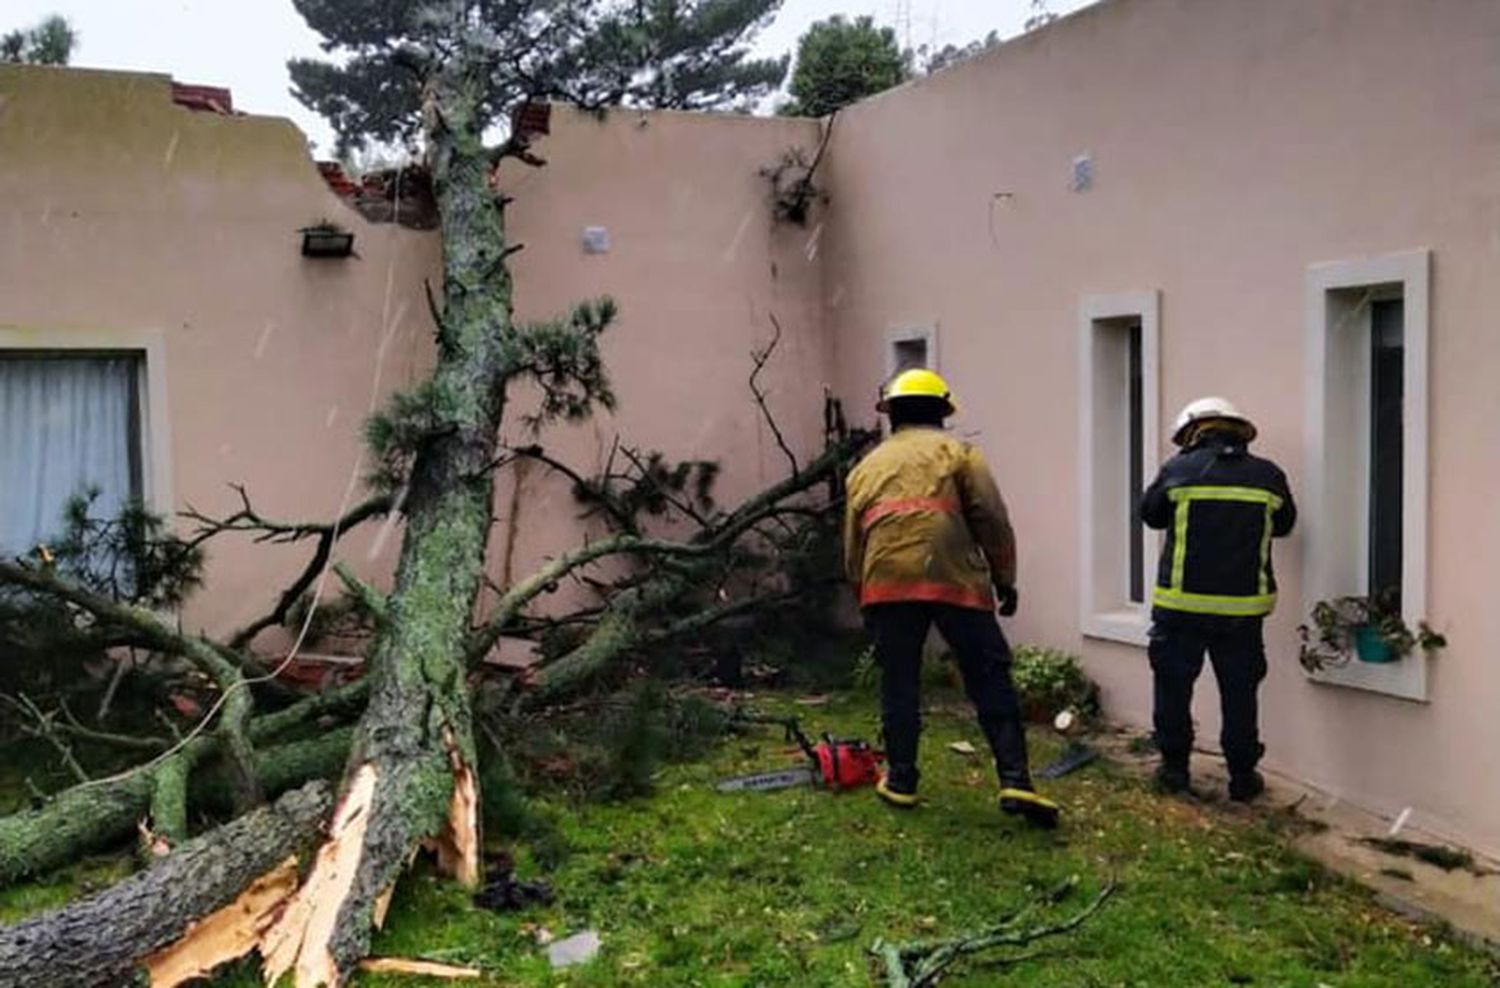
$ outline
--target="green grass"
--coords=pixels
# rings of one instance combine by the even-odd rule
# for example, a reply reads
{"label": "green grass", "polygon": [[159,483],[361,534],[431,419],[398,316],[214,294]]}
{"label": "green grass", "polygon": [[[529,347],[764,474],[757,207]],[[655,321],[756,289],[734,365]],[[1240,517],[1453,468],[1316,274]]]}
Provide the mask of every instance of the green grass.
{"label": "green grass", "polygon": [[[1047,787],[1068,809],[1065,828],[1040,834],[997,814],[988,765],[947,751],[947,742],[966,739],[983,748],[977,731],[962,710],[933,713],[923,742],[924,806],[907,814],[881,806],[869,790],[837,796],[815,791],[720,795],[710,785],[724,775],[787,765],[779,732],[772,728],[724,743],[706,762],[669,767],[659,774],[657,795],[623,804],[550,807],[572,851],[547,875],[559,893],[555,905],[515,916],[470,909],[465,893],[419,869],[402,883],[375,953],[474,964],[488,972],[480,986],[855,986],[872,984],[866,948],[877,937],[899,940],[949,935],[980,927],[1037,892],[1080,875],[1082,892],[1048,914],[1065,916],[1111,876],[1121,884],[1116,897],[1080,931],[1049,945],[1046,955],[1012,965],[963,965],[944,985],[1112,986],[1215,985],[1336,986],[1493,985],[1498,974],[1493,960],[1435,931],[1412,926],[1375,906],[1369,895],[1286,849],[1283,820],[1162,799],[1109,765],[1096,765]],[[590,927],[601,932],[606,949],[588,966],[553,973],[530,931],[535,925],[562,936]],[[868,737],[876,734],[872,701],[847,698],[831,708],[799,711],[808,727]],[[11,918],[65,896],[67,881],[0,894],[0,916]],[[424,985],[418,979],[363,977],[360,987]],[[1034,735],[1033,760],[1039,764],[1056,752],[1052,739]],[[247,969],[219,978],[221,988],[255,985]],[[537,874],[537,865],[523,854],[523,873]]]}

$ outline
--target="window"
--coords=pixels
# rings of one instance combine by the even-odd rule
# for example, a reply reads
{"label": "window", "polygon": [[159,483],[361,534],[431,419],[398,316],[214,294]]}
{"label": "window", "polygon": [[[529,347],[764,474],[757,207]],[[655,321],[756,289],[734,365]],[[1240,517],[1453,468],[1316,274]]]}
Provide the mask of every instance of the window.
{"label": "window", "polygon": [[0,478],[0,555],[22,554],[60,531],[63,507],[69,498],[92,488],[99,492],[93,511],[100,516],[114,515],[125,502],[143,497],[139,357],[132,354],[87,355],[4,351],[0,353]]}
{"label": "window", "polygon": [[936,339],[934,331],[929,329],[906,329],[891,332],[887,338],[887,381],[904,370],[919,368],[937,369]]}
{"label": "window", "polygon": [[1144,645],[1149,621],[1149,598],[1156,540],[1138,518],[1142,491],[1155,472],[1158,448],[1158,393],[1157,389],[1158,299],[1155,292],[1085,297],[1080,309],[1080,454],[1081,622],[1085,635]]}
{"label": "window", "polygon": [[[1347,595],[1392,594],[1399,600],[1404,620],[1413,626],[1425,616],[1426,480],[1426,389],[1429,257],[1425,250],[1313,267],[1309,273],[1307,302],[1308,458],[1303,482],[1306,543],[1304,614],[1320,600]],[[1383,665],[1357,662],[1318,673],[1316,679],[1414,699],[1426,698],[1426,658],[1419,653],[1400,662]]]}

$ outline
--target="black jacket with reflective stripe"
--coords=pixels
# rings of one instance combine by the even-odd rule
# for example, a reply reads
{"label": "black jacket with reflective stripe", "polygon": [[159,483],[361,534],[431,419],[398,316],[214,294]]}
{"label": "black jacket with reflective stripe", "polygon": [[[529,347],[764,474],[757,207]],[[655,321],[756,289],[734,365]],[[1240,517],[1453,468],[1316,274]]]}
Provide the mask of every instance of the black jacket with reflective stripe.
{"label": "black jacket with reflective stripe", "polygon": [[1250,454],[1242,441],[1212,433],[1202,443],[1170,459],[1142,497],[1141,518],[1150,528],[1167,530],[1152,602],[1158,611],[1236,617],[1260,617],[1273,611],[1276,598],[1276,583],[1271,558],[1271,539],[1291,533],[1297,512],[1284,472],[1272,462]]}

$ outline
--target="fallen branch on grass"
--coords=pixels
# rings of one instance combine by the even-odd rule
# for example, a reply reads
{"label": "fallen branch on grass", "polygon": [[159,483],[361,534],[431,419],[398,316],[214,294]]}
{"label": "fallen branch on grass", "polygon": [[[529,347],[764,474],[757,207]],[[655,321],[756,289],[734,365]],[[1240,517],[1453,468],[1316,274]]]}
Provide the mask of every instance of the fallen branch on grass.
{"label": "fallen branch on grass", "polygon": [[[1021,946],[1076,930],[1099,910],[1117,889],[1114,881],[1107,884],[1089,904],[1070,918],[1053,924],[1022,927],[1024,921],[1040,907],[1060,902],[1075,890],[1078,883],[1075,877],[1053,892],[1021,907],[990,927],[953,938],[897,944],[878,939],[869,950],[882,966],[887,988],[929,988],[937,983],[947,969],[958,960],[971,955],[1004,947]],[[1022,960],[1018,957],[1004,960]]]}

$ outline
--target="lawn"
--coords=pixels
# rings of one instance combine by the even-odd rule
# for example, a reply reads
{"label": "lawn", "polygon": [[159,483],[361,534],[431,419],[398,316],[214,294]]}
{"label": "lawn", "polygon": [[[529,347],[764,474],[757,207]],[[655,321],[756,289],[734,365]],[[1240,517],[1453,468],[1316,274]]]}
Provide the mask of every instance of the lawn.
{"label": "lawn", "polygon": [[[557,889],[556,903],[515,915],[474,910],[464,893],[420,869],[401,885],[375,953],[476,965],[489,986],[851,986],[872,984],[867,948],[877,937],[898,940],[950,935],[985,925],[1027,899],[1078,875],[1080,891],[1044,914],[1060,919],[1080,907],[1109,878],[1120,883],[1115,897],[1079,931],[1047,944],[1040,956],[1008,963],[977,961],[958,967],[946,985],[1113,986],[1117,985],[1476,986],[1497,984],[1496,961],[1433,930],[1414,926],[1377,907],[1366,893],[1286,849],[1287,817],[1160,798],[1120,769],[1098,763],[1048,787],[1067,807],[1066,825],[1055,833],[1038,833],[996,813],[994,785],[986,763],[947,750],[949,741],[983,742],[960,705],[931,712],[923,752],[925,806],[907,813],[883,807],[868,790],[841,796],[809,790],[720,795],[711,784],[724,775],[786,765],[785,747],[775,727],[724,742],[705,761],[662,769],[654,796],[623,803],[549,806],[567,849],[544,873]],[[0,894],[0,920],[61,902],[80,885],[118,876],[122,864],[101,858],[47,882]],[[554,973],[536,941],[538,927],[560,936],[592,927],[604,938],[603,952],[589,965]],[[851,697],[822,708],[797,710],[809,728],[874,737],[873,702]],[[388,976],[364,976],[362,988],[436,983]],[[219,978],[223,988],[256,985],[248,968]],[[1054,739],[1034,731],[1034,760],[1056,753]],[[522,850],[522,872],[542,874],[538,860]]]}

